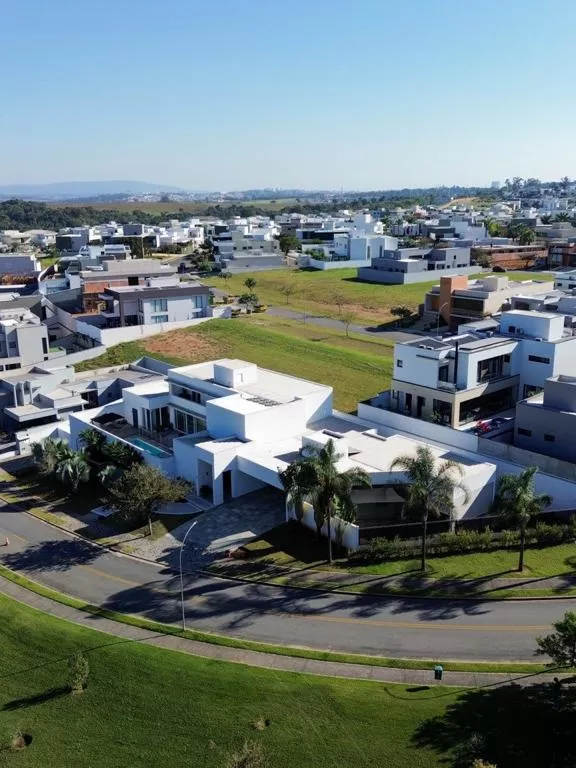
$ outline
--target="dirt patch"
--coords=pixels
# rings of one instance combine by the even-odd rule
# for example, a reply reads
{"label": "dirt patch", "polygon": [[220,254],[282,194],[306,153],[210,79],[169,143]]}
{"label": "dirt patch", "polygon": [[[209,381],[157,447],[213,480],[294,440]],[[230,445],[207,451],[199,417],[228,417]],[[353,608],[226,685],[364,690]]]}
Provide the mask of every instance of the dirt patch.
{"label": "dirt patch", "polygon": [[186,329],[182,329],[150,338],[142,344],[148,353],[179,358],[193,363],[213,359],[219,356],[219,350],[215,347],[214,343],[195,334]]}

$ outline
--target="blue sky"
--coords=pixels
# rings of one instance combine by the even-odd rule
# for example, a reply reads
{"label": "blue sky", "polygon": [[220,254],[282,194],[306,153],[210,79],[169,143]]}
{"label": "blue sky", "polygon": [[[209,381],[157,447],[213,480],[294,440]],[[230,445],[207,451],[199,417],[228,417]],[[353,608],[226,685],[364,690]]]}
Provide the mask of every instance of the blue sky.
{"label": "blue sky", "polygon": [[485,0],[479,3],[468,0],[296,0],[98,0],[17,0],[2,7],[0,56],[3,109],[0,118],[0,183],[111,179],[139,179],[197,189],[282,187],[366,189],[455,183],[480,184],[515,175],[554,178],[576,175],[576,100],[573,95],[575,4],[572,0]]}

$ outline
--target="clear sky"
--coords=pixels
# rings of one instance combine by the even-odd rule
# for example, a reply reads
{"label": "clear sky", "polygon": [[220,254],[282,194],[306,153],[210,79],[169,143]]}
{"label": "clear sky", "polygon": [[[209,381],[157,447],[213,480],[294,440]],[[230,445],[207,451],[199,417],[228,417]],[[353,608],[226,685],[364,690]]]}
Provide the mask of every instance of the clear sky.
{"label": "clear sky", "polygon": [[22,0],[2,3],[0,54],[0,184],[76,180],[137,179],[197,189],[216,190],[269,187],[373,189],[457,183],[484,184],[515,175],[549,179],[576,175],[576,98],[574,94],[576,6],[575,0],[288,0]]}

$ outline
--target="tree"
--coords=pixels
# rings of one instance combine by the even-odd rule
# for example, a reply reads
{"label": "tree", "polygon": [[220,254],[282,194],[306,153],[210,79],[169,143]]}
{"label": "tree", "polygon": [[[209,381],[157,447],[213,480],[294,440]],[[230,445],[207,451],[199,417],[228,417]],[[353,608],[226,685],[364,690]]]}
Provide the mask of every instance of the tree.
{"label": "tree", "polygon": [[124,472],[120,478],[111,485],[108,491],[114,511],[123,519],[137,526],[147,523],[150,536],[152,533],[152,517],[158,509],[169,503],[175,502],[185,497],[189,490],[189,484],[184,481],[171,479],[156,468],[145,463],[135,464]]}
{"label": "tree", "polygon": [[143,461],[141,453],[131,446],[125,443],[115,440],[104,444],[102,451],[103,458],[108,462],[121,469],[128,469],[135,464]]}
{"label": "tree", "polygon": [[392,471],[399,469],[405,473],[409,481],[409,486],[406,493],[405,510],[410,516],[418,516],[422,522],[421,545],[421,571],[426,572],[427,544],[427,526],[430,516],[437,518],[444,514],[452,517],[454,509],[454,493],[459,490],[466,502],[468,498],[468,490],[461,484],[462,470],[460,465],[450,460],[441,461],[437,467],[435,457],[430,447],[418,446],[415,456],[407,455],[396,457],[391,466]]}
{"label": "tree", "polygon": [[314,490],[316,478],[316,474],[313,466],[309,461],[297,460],[288,465],[286,469],[279,473],[279,478],[286,493],[286,501],[293,507],[297,520],[301,522],[304,512],[304,503]]}
{"label": "tree", "polygon": [[259,304],[259,299],[257,295],[253,293],[244,293],[238,298],[238,303],[245,306],[253,308],[255,306]]}
{"label": "tree", "polygon": [[79,438],[84,447],[85,452],[89,460],[98,462],[102,460],[107,442],[105,435],[101,432],[93,428],[86,428],[79,433]]}
{"label": "tree", "polygon": [[394,316],[399,318],[399,324],[403,325],[408,318],[412,316],[412,310],[405,306],[398,306],[391,308],[390,313]]}
{"label": "tree", "polygon": [[279,288],[279,292],[284,296],[286,300],[286,304],[288,304],[291,297],[296,291],[296,287],[295,283],[290,282],[284,284]]}
{"label": "tree", "polygon": [[203,273],[212,271],[213,262],[204,257],[198,262],[197,267],[198,271]]}
{"label": "tree", "polygon": [[301,243],[299,239],[293,234],[289,233],[285,233],[280,235],[278,239],[280,248],[286,257],[290,251],[301,251]]}
{"label": "tree", "polygon": [[526,227],[519,233],[518,241],[520,245],[529,245],[533,243],[535,239],[535,234],[530,228]]}
{"label": "tree", "polygon": [[73,493],[77,492],[81,482],[87,482],[90,477],[90,468],[83,453],[75,453],[59,463],[56,472],[59,480],[66,485],[70,485]]}
{"label": "tree", "polygon": [[232,276],[232,274],[228,271],[224,271],[220,272],[219,277],[224,280],[227,289],[228,281]]}
{"label": "tree", "polygon": [[506,522],[514,525],[520,530],[520,545],[518,571],[522,572],[524,568],[524,557],[526,533],[526,529],[535,516],[541,513],[543,509],[551,504],[553,499],[547,494],[536,495],[534,477],[539,469],[535,466],[525,468],[520,474],[508,474],[500,477],[492,507],[492,512],[502,518]]}
{"label": "tree", "polygon": [[502,236],[503,232],[502,227],[500,223],[492,219],[488,219],[485,223],[486,228],[487,232],[490,237],[495,237]]}
{"label": "tree", "polygon": [[546,225],[552,222],[552,215],[545,214],[540,217],[540,220],[543,225]]}
{"label": "tree", "polygon": [[257,284],[257,281],[253,278],[249,277],[244,281],[244,285],[248,290],[249,292],[253,292],[253,291]]}
{"label": "tree", "polygon": [[338,314],[341,315],[343,307],[348,303],[348,298],[341,292],[335,292],[331,297],[331,302],[338,307]]}
{"label": "tree", "polygon": [[554,632],[543,637],[536,637],[537,646],[536,655],[548,655],[557,666],[576,667],[576,612],[569,611],[564,614],[564,618],[554,623],[553,622]]}
{"label": "tree", "polygon": [[74,452],[70,448],[67,442],[60,438],[47,438],[40,443],[33,443],[31,447],[34,461],[38,466],[42,474],[49,475],[55,473],[60,464],[72,456]]}
{"label": "tree", "polygon": [[344,519],[351,520],[355,517],[355,507],[352,497],[352,492],[355,487],[371,487],[371,482],[367,473],[359,468],[352,468],[343,472],[339,470],[337,465],[339,458],[334,441],[330,438],[322,449],[311,449],[309,454],[293,462],[302,466],[291,469],[287,479],[289,483],[285,486],[290,497],[299,500],[308,498],[314,509],[314,514],[318,537],[325,522],[327,526],[328,548],[328,562],[332,563],[332,549],[331,526],[332,517],[336,508]]}
{"label": "tree", "polygon": [[351,310],[345,310],[340,316],[340,320],[345,326],[345,331],[347,338],[349,335],[349,328],[351,324],[355,321],[356,317],[355,313]]}
{"label": "tree", "polygon": [[513,240],[517,240],[524,228],[523,224],[515,223],[511,222],[507,228],[507,236]]}
{"label": "tree", "polygon": [[570,220],[570,215],[566,212],[562,212],[558,214],[556,214],[555,219],[556,222],[569,222]]}

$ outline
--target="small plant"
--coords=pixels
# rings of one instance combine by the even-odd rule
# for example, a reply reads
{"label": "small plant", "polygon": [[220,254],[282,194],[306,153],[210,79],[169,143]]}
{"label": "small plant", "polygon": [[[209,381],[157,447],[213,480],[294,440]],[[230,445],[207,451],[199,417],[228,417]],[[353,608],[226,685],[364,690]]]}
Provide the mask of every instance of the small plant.
{"label": "small plant", "polygon": [[233,754],[225,768],[267,768],[268,763],[265,757],[264,751],[261,745],[255,742],[250,742],[246,741],[239,752]]}
{"label": "small plant", "polygon": [[71,693],[76,694],[82,693],[87,686],[89,675],[89,663],[88,659],[81,651],[77,651],[68,659],[68,682]]}
{"label": "small plant", "polygon": [[475,759],[473,763],[472,764],[471,768],[497,768],[496,764],[490,763],[489,763],[481,759]]}
{"label": "small plant", "polygon": [[254,730],[262,731],[266,729],[270,725],[270,721],[268,718],[260,717],[251,724]]}
{"label": "small plant", "polygon": [[18,728],[11,736],[9,740],[9,749],[14,750],[21,750],[27,747],[32,741],[32,737],[28,734],[24,733]]}

